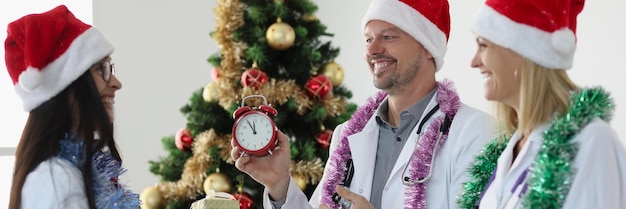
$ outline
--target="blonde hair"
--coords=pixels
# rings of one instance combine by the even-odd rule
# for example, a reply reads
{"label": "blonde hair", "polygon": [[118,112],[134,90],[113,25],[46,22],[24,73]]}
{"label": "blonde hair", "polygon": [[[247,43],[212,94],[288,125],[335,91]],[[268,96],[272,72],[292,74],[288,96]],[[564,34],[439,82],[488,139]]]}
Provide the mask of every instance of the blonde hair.
{"label": "blonde hair", "polygon": [[500,102],[493,102],[494,113],[498,121],[498,128],[502,133],[510,135],[517,130],[523,133],[529,133],[536,127],[547,122],[557,114],[562,113],[567,110],[571,92],[580,89],[577,85],[571,81],[565,70],[561,69],[551,69],[543,67],[526,58],[523,66],[516,75],[521,79],[519,112],[517,112],[510,106]]}

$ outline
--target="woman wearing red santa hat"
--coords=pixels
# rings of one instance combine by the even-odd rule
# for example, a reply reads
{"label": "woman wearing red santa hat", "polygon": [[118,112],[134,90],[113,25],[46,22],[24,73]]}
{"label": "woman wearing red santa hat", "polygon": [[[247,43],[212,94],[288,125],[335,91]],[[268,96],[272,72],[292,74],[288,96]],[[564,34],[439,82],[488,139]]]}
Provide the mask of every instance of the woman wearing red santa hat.
{"label": "woman wearing red santa hat", "polygon": [[484,94],[487,99],[495,102],[496,115],[500,122],[502,136],[487,145],[469,170],[470,180],[464,184],[465,192],[460,195],[458,202],[462,208],[626,208],[626,152],[616,133],[609,124],[614,108],[610,94],[600,87],[579,87],[568,77],[566,69],[571,68],[576,44],[576,17],[583,10],[584,0],[552,0],[538,1],[516,0],[487,0],[475,17],[472,29],[477,36],[478,49],[471,63],[485,77]]}
{"label": "woman wearing red santa hat", "polygon": [[78,20],[65,6],[62,5],[44,13],[27,15],[9,24],[5,44],[5,62],[16,91],[23,101],[24,110],[30,112],[29,116],[16,151],[16,159],[11,190],[9,208],[14,209],[49,208],[91,208],[139,208],[139,197],[118,181],[118,177],[126,170],[121,167],[121,159],[113,137],[113,107],[115,94],[122,86],[121,82],[116,78],[110,56],[114,48],[97,29]]}

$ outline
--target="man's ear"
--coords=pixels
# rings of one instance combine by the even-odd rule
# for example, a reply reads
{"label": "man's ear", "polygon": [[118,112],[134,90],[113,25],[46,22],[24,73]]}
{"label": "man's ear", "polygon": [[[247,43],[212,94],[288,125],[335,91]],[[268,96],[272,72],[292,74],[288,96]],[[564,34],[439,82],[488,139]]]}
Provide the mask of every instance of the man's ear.
{"label": "man's ear", "polygon": [[433,55],[426,49],[424,48],[426,47],[422,47],[422,51],[423,49],[425,53],[427,58],[430,59],[434,59]]}

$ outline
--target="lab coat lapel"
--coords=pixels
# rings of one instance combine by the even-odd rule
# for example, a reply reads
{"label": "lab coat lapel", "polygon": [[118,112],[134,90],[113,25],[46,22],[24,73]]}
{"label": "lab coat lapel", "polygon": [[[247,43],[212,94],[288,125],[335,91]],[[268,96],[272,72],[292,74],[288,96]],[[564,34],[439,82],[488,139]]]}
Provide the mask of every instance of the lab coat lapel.
{"label": "lab coat lapel", "polygon": [[371,192],[372,181],[378,143],[379,128],[373,116],[361,131],[352,135],[347,138],[349,142],[351,152],[353,160],[355,171],[352,182],[350,186],[351,190],[360,194],[369,200]]}
{"label": "lab coat lapel", "polygon": [[[515,132],[509,140],[507,146],[498,159],[496,168],[495,177],[493,181],[492,185],[499,185],[503,182],[505,177],[509,174],[512,164],[513,160],[513,156],[512,156],[515,145],[520,138],[520,133]],[[492,201],[498,201],[505,200],[509,198],[511,194],[510,188],[500,187],[495,187],[494,190],[496,195],[495,196],[496,199]]]}

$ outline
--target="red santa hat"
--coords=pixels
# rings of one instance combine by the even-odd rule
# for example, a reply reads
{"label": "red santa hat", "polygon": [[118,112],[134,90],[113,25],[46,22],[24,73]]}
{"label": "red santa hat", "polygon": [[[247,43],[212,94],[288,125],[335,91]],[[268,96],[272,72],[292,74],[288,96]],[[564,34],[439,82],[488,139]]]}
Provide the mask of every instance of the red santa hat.
{"label": "red santa hat", "polygon": [[30,111],[56,95],[68,86],[94,64],[112,53],[114,48],[103,36],[99,31],[77,19],[63,4],[45,13],[27,15],[9,24],[7,28],[8,33],[5,42],[5,62],[16,91],[23,101],[23,110]]}
{"label": "red santa hat", "polygon": [[543,0],[539,1],[519,0],[487,0],[477,13],[473,21],[471,28],[473,32],[503,47],[508,48],[544,67],[552,69],[568,69],[572,67],[574,53],[576,48],[576,17],[583,10],[584,0]]}
{"label": "red santa hat", "polygon": [[367,11],[363,19],[362,26],[363,31],[370,20],[381,20],[394,25],[410,35],[424,46],[434,57],[437,71],[442,68],[444,55],[445,56],[450,29],[450,23],[449,6],[447,0],[372,0]]}

